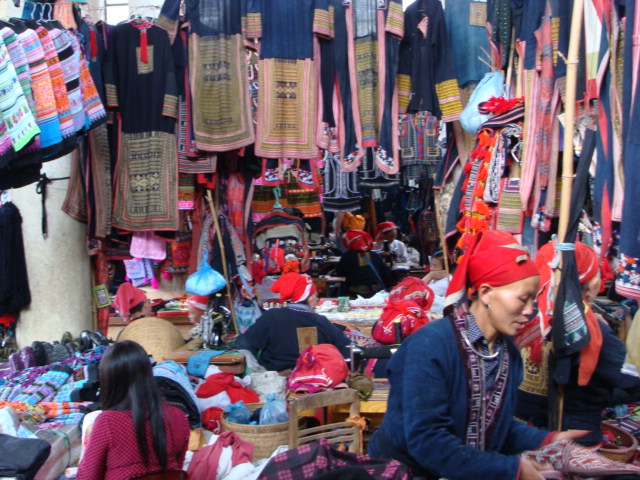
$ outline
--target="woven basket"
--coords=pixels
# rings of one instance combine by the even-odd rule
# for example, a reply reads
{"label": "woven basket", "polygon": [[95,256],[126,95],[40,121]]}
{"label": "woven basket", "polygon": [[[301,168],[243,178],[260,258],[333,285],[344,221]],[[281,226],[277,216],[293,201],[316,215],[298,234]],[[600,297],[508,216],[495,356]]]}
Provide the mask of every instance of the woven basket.
{"label": "woven basket", "polygon": [[633,458],[637,451],[638,447],[638,440],[631,434],[609,422],[601,422],[601,428],[603,432],[610,432],[621,445],[617,448],[600,448],[598,452],[612,460],[627,463]]}
{"label": "woven basket", "polygon": [[[254,445],[252,460],[254,462],[260,459],[267,458],[281,445],[288,445],[288,422],[264,425],[252,425],[240,424],[228,421],[225,417],[226,413],[222,415],[221,422],[222,431],[234,431],[241,439],[251,443]],[[252,413],[265,404],[259,403],[254,404],[247,404],[246,406]]]}
{"label": "woven basket", "polygon": [[131,340],[140,344],[145,350],[157,362],[163,362],[165,356],[179,349],[185,345],[185,341],[177,326],[166,320],[155,317],[146,317],[135,320],[122,330],[119,335],[117,341]]}

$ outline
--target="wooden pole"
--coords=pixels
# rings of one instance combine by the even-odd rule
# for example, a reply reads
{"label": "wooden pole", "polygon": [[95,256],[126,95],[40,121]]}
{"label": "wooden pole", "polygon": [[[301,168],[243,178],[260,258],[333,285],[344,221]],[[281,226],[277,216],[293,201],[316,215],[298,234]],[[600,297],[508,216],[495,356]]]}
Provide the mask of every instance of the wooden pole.
{"label": "wooden pole", "polygon": [[449,260],[448,253],[448,249],[445,236],[444,228],[442,224],[441,214],[440,189],[434,189],[435,200],[434,203],[436,218],[436,220],[440,238],[441,246],[443,254],[443,261],[447,278],[449,278],[450,274]]}
{"label": "wooden pole", "polygon": [[228,271],[225,247],[222,237],[216,210],[210,188],[207,190],[206,195],[209,206],[213,217],[215,232],[221,252],[221,261],[223,269],[223,274],[227,284],[226,289],[226,295],[229,302],[229,308],[235,331],[238,335],[240,332],[238,326],[232,299],[231,294],[231,284]]}
{"label": "wooden pole", "polygon": [[[573,242],[573,239],[566,239],[566,235],[570,214],[571,193],[573,185],[574,171],[573,167],[574,159],[574,148],[573,144],[574,134],[576,96],[579,56],[584,0],[574,0],[567,62],[565,117],[562,173],[561,200],[558,233],[559,242]],[[563,385],[557,385],[558,389],[557,402],[556,430],[562,430],[564,397]],[[560,282],[562,261],[554,273],[555,286],[554,299],[557,293],[557,288]]]}

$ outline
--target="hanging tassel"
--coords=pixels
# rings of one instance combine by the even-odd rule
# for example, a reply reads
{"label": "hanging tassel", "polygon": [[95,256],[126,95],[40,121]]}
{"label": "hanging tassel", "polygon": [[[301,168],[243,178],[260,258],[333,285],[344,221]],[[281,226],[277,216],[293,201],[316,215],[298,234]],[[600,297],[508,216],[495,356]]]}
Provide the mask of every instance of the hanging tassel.
{"label": "hanging tassel", "polygon": [[145,63],[149,63],[148,56],[148,52],[147,33],[146,29],[141,29],[140,32],[140,54],[141,62]]}

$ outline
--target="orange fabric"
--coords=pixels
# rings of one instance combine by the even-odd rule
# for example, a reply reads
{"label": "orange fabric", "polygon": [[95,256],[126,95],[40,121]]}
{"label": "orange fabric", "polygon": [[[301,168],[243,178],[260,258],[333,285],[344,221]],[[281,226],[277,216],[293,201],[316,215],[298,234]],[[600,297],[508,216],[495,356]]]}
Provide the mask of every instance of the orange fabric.
{"label": "orange fabric", "polygon": [[591,307],[584,301],[584,310],[586,322],[590,337],[590,341],[580,352],[580,358],[578,374],[578,386],[584,386],[588,384],[596,368],[598,362],[599,356],[603,341],[602,334],[598,321]]}

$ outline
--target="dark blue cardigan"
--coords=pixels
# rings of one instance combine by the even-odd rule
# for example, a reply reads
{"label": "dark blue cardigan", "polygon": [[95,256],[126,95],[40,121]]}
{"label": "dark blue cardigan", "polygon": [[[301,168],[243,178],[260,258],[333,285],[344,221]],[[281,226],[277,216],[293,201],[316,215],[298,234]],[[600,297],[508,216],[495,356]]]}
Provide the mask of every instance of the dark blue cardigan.
{"label": "dark blue cardigan", "polygon": [[372,438],[369,445],[369,454],[378,457],[396,458],[422,470],[416,473],[437,478],[441,476],[451,480],[460,479],[516,479],[519,467],[518,453],[539,447],[549,432],[529,427],[513,418],[517,389],[523,374],[520,354],[510,338],[506,340],[510,363],[508,384],[503,406],[492,432],[488,436],[485,452],[464,444],[467,422],[467,384],[464,361],[459,349],[451,321],[446,318],[428,324],[407,338],[390,360],[388,371],[391,386],[387,410],[381,428]]}

